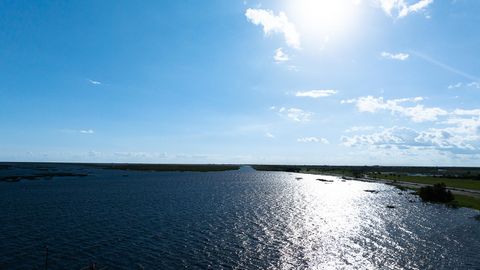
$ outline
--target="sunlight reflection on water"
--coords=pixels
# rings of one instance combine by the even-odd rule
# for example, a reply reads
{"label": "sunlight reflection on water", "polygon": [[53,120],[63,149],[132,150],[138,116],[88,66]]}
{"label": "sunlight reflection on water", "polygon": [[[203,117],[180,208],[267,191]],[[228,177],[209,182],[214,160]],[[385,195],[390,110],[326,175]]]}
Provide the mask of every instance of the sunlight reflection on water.
{"label": "sunlight reflection on water", "polygon": [[[480,247],[480,223],[471,218],[479,212],[468,209],[450,209],[443,206],[421,203],[416,196],[387,185],[354,181],[343,181],[337,177],[275,172],[257,172],[246,170],[216,173],[160,173],[132,172],[108,171],[91,169],[89,177],[79,178],[0,183],[0,219],[2,223],[0,230],[0,269],[22,269],[43,265],[43,247],[46,243],[51,251],[50,264],[53,269],[65,268],[78,269],[93,261],[99,265],[117,269],[159,269],[200,268],[276,269],[479,269],[480,261],[476,252]],[[317,181],[317,177],[334,182]],[[374,189],[377,193],[364,191]]]}

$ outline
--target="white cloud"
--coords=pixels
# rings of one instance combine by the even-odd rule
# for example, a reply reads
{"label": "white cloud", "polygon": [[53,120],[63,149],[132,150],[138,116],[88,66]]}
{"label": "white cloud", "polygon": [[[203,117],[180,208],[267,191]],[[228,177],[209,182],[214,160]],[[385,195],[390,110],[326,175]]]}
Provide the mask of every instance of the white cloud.
{"label": "white cloud", "polygon": [[308,137],[297,138],[297,142],[306,143],[316,143],[329,144],[329,142],[326,138]]}
{"label": "white cloud", "polygon": [[250,22],[256,25],[262,25],[265,35],[269,35],[272,33],[278,33],[283,34],[285,40],[288,46],[298,49],[300,49],[300,36],[296,29],[294,24],[290,22],[287,16],[284,12],[280,12],[277,17],[271,10],[258,9],[254,9],[250,8],[246,10],[245,15]]}
{"label": "white cloud", "polygon": [[360,112],[367,112],[374,113],[381,110],[387,110],[394,114],[399,114],[403,116],[409,117],[412,121],[417,122],[433,121],[437,120],[439,116],[443,116],[448,114],[448,112],[438,107],[425,107],[421,104],[417,104],[414,106],[404,106],[403,103],[417,103],[423,100],[423,97],[408,98],[385,100],[381,97],[365,96],[367,97],[361,97],[357,99],[344,100],[340,103],[347,104],[354,103]]}
{"label": "white cloud", "polygon": [[381,56],[382,57],[388,59],[404,61],[408,59],[409,58],[409,54],[405,53],[393,53],[385,52],[385,51],[380,54]]}
{"label": "white cloud", "polygon": [[313,113],[303,111],[303,110],[296,108],[291,108],[286,110],[286,116],[290,119],[297,122],[307,122],[311,120],[311,115],[312,117]]}
{"label": "white cloud", "polygon": [[475,81],[468,83],[457,82],[459,83],[453,84],[448,86],[448,89],[452,89],[464,87],[467,87],[480,89],[480,83]]}
{"label": "white cloud", "polygon": [[265,134],[266,137],[274,139],[272,138],[276,138],[275,137],[272,133],[268,132],[267,132]]}
{"label": "white cloud", "polygon": [[273,57],[276,63],[280,63],[284,62],[289,61],[289,56],[285,53],[283,52],[282,48],[277,48],[275,51],[274,57]]}
{"label": "white cloud", "polygon": [[418,12],[424,10],[431,4],[435,1],[431,0],[420,0],[414,3],[409,3],[405,0],[377,0],[377,1],[386,14],[392,17],[401,18],[406,16],[412,13]]}
{"label": "white cloud", "polygon": [[451,132],[461,134],[465,138],[480,140],[480,116],[471,117],[465,118],[459,117],[454,116],[441,123],[452,126],[447,128]]}
{"label": "white cloud", "polygon": [[461,109],[457,109],[453,111],[454,116],[455,115],[466,116],[479,116],[480,118],[480,109],[473,109],[469,110]]}
{"label": "white cloud", "polygon": [[166,152],[161,153],[153,152],[114,152],[113,155],[120,158],[125,158],[133,160],[155,160],[167,158],[168,156]]}
{"label": "white cloud", "polygon": [[436,107],[428,108],[430,107],[425,107],[422,105],[417,105],[413,107],[403,107],[399,106],[398,111],[399,113],[404,115],[410,118],[412,121],[417,122],[433,121],[437,120],[438,117],[441,116],[447,115],[447,111],[444,110],[440,108]]}
{"label": "white cloud", "polygon": [[293,65],[288,65],[287,68],[288,70],[297,72],[298,70],[299,72],[299,68],[297,66]]}
{"label": "white cloud", "polygon": [[371,126],[354,126],[345,130],[346,133],[352,133],[356,132],[367,131],[375,129],[375,127]]}
{"label": "white cloud", "polygon": [[95,133],[94,130],[90,129],[86,130],[80,130],[79,133],[84,134],[94,134]]}
{"label": "white cloud", "polygon": [[73,129],[62,129],[58,131],[61,131],[59,132],[73,134],[73,133],[88,134],[94,134],[95,132],[94,130],[90,129],[79,129],[81,130]]}
{"label": "white cloud", "polygon": [[468,83],[467,86],[469,87],[478,88],[476,89],[480,88],[480,83],[478,82],[470,82],[472,83]]}
{"label": "white cloud", "polygon": [[451,89],[463,87],[461,86],[463,85],[460,81],[459,83],[453,84],[448,86],[448,89]]}
{"label": "white cloud", "polygon": [[273,106],[269,108],[271,109],[269,110],[274,110],[278,112],[279,115],[288,119],[292,120],[296,122],[307,122],[311,120],[311,115],[312,117],[313,113],[304,111],[302,109],[296,108],[288,108],[282,107],[278,109],[274,106]]}
{"label": "white cloud", "polygon": [[417,131],[413,129],[405,127],[395,127],[390,128],[382,130],[384,131],[363,135],[357,135],[349,137],[345,136],[341,138],[343,146],[352,147],[367,146],[385,149],[391,149],[393,148],[402,150],[413,149],[432,149],[440,151],[444,151],[453,153],[474,154],[478,153],[478,148],[472,144],[478,143],[478,136],[469,137],[462,133],[449,128],[439,129],[429,129],[425,131]]}
{"label": "white cloud", "polygon": [[[357,146],[371,147],[379,149],[395,149],[406,153],[415,154],[409,150],[420,151],[424,153],[448,153],[457,157],[468,155],[469,157],[480,156],[480,108],[468,109],[457,109],[449,111],[434,107],[430,108],[417,104],[410,106],[404,106],[408,102],[413,103],[420,102],[423,98],[398,99],[386,100],[379,98],[368,96],[361,98],[342,101],[345,103],[356,104],[358,111],[364,111],[373,113],[381,110],[385,110],[408,117],[415,122],[434,121],[435,126],[424,130],[417,130],[407,127],[380,128],[380,131],[375,132],[368,134],[357,134],[350,136],[342,136],[341,139],[344,146],[352,147]],[[347,132],[353,132],[362,131],[364,128],[355,128],[347,129]],[[367,127],[364,131],[371,130]]]}
{"label": "white cloud", "polygon": [[421,0],[416,3],[409,6],[408,7],[408,12],[404,15],[406,15],[411,12],[416,12],[420,11],[424,9],[434,2],[434,0]]}
{"label": "white cloud", "polygon": [[314,98],[327,97],[335,94],[339,92],[336,90],[309,90],[307,91],[299,91],[294,94],[298,97],[309,97]]}
{"label": "white cloud", "polygon": [[100,85],[103,84],[99,81],[88,79],[87,80],[88,82],[94,85]]}

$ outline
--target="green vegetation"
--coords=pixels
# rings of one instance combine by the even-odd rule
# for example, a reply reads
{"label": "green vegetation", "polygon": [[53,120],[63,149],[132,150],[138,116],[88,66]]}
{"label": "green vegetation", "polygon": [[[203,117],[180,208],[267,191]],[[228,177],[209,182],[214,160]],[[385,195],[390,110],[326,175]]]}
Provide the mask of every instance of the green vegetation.
{"label": "green vegetation", "polygon": [[422,176],[434,176],[451,179],[461,179],[480,180],[480,168],[476,167],[433,167],[399,166],[340,166],[318,165],[252,165],[256,170],[265,171],[281,171],[294,172],[311,173],[334,174],[348,176],[352,176],[356,175],[361,176],[368,174],[388,175],[392,174],[405,175],[411,175],[418,174]]}
{"label": "green vegetation", "polygon": [[[455,207],[463,207],[475,209],[480,210],[480,198],[473,197],[464,195],[455,194],[454,196],[454,200],[447,203],[448,206]],[[389,184],[396,187],[403,191],[408,190],[412,190],[411,194],[418,195],[419,195],[419,188],[405,187],[398,184]]]}
{"label": "green vegetation", "polygon": [[354,174],[358,174],[359,170],[355,170],[354,167],[327,166],[321,166],[299,165],[251,165],[255,170],[262,171],[280,171],[301,173],[318,174],[334,175],[338,175],[354,177]]}
{"label": "green vegetation", "polygon": [[480,190],[480,168],[462,167],[404,167],[382,166],[324,166],[302,165],[252,165],[254,169],[262,171],[280,171],[319,174],[327,174],[347,176],[359,178],[365,176],[373,178],[424,184],[431,185],[443,182],[446,186],[461,189],[465,189]]}
{"label": "green vegetation", "polygon": [[422,187],[418,190],[418,194],[421,198],[424,201],[433,202],[444,203],[448,203],[454,200],[454,196],[453,195],[447,188],[446,190],[446,185],[443,183],[437,183],[439,184],[435,184],[432,186],[426,186]]}
{"label": "green vegetation", "polygon": [[468,196],[462,195],[458,195],[457,193],[453,202],[456,206],[463,207],[471,208],[475,209],[480,210],[480,198],[476,198]]}
{"label": "green vegetation", "polygon": [[386,179],[395,181],[399,181],[432,185],[443,182],[449,187],[464,189],[480,190],[480,181],[478,180],[467,179],[459,178],[450,178],[430,176],[413,176],[394,174],[369,174],[369,176],[373,178]]}
{"label": "green vegetation", "polygon": [[127,170],[140,171],[186,171],[203,172],[218,171],[237,170],[241,167],[238,165],[226,165],[204,164],[91,164],[89,165],[107,169]]}

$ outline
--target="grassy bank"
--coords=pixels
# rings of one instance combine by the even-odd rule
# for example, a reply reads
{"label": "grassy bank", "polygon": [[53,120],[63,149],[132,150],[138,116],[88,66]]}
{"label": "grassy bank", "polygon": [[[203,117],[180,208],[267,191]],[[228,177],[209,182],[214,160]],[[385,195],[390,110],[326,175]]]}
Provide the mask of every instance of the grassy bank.
{"label": "grassy bank", "polygon": [[395,181],[399,181],[432,185],[439,183],[445,183],[449,187],[464,189],[480,190],[480,180],[462,179],[455,179],[442,177],[422,176],[393,175],[383,174],[368,174],[369,177],[374,178],[386,179]]}
{"label": "grassy bank", "polygon": [[454,203],[458,206],[461,207],[473,208],[474,209],[480,210],[480,199],[468,196],[460,195],[454,195],[455,197]]}
{"label": "grassy bank", "polygon": [[[480,210],[480,198],[477,198],[469,196],[454,194],[454,201],[448,204],[449,205],[457,207],[463,207],[470,208],[478,210]],[[397,184],[388,184],[394,186],[402,190],[403,191],[408,190],[412,190],[416,192],[418,192],[418,188],[407,187]]]}

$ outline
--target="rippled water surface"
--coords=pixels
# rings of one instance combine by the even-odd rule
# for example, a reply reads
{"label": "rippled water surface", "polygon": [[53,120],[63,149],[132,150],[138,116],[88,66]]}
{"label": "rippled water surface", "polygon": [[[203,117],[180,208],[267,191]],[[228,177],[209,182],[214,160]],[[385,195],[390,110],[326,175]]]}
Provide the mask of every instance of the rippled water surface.
{"label": "rippled water surface", "polygon": [[[0,182],[0,269],[44,269],[46,245],[49,250],[48,269],[80,269],[94,262],[107,269],[177,269],[181,268],[244,269],[480,269],[480,222],[472,218],[480,212],[468,209],[450,209],[443,206],[421,203],[416,196],[387,185],[353,181],[343,181],[339,178],[322,176],[333,183],[317,181],[318,176],[277,172],[257,172],[250,170],[205,173],[183,172],[131,172],[77,167],[69,169],[89,173],[88,177],[66,177],[41,180],[28,180],[12,183]],[[374,189],[377,193],[364,191]]]}

